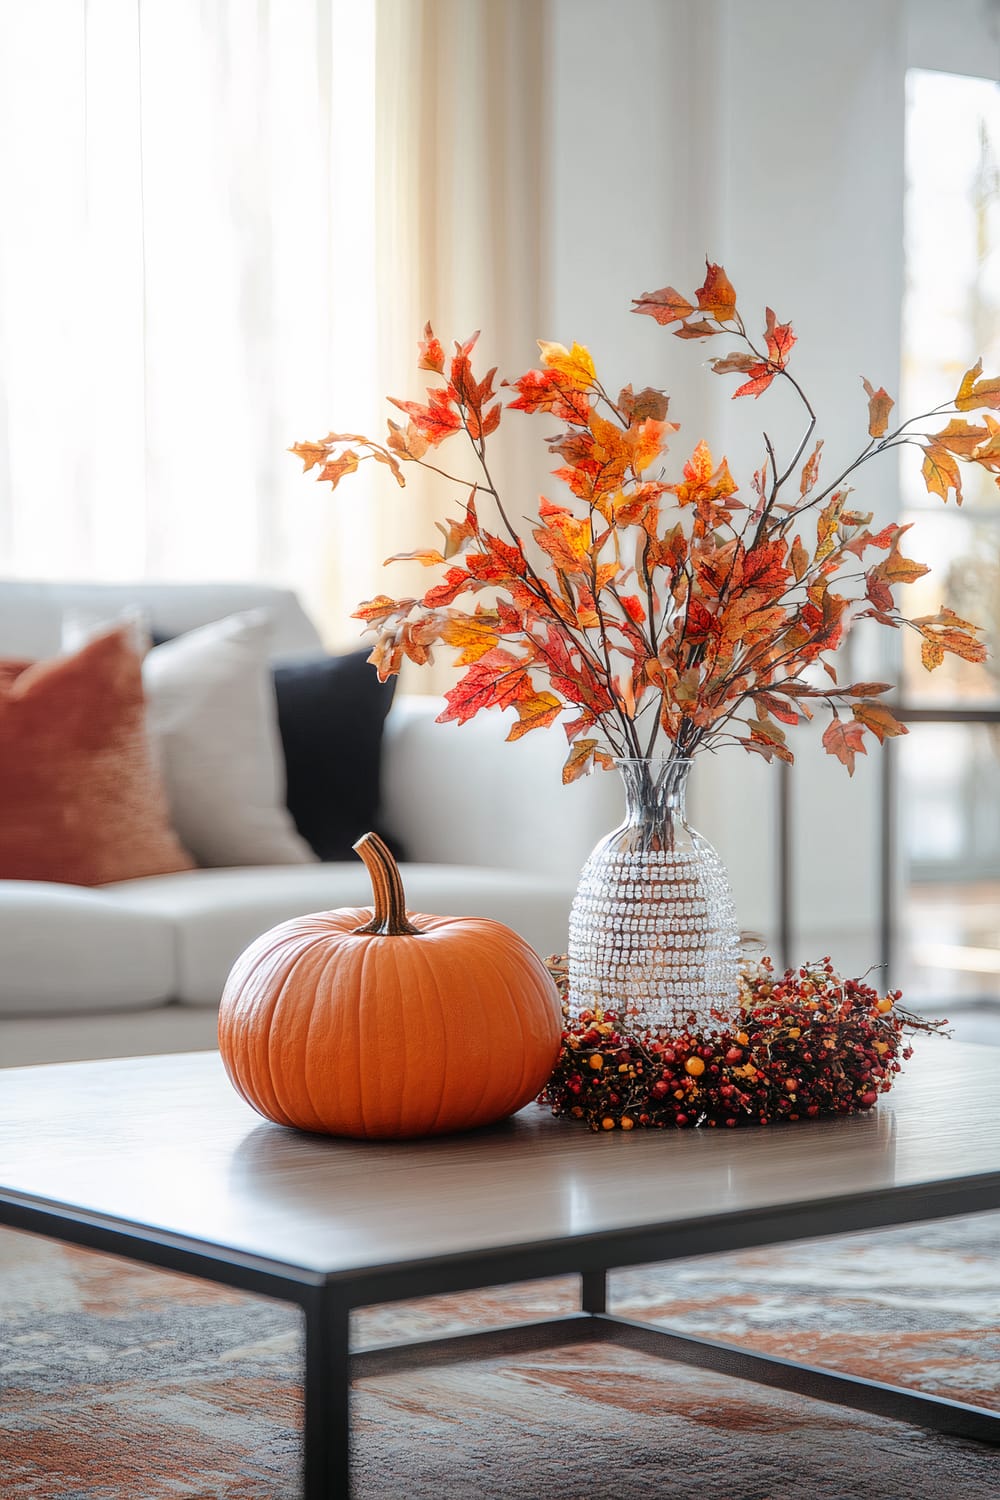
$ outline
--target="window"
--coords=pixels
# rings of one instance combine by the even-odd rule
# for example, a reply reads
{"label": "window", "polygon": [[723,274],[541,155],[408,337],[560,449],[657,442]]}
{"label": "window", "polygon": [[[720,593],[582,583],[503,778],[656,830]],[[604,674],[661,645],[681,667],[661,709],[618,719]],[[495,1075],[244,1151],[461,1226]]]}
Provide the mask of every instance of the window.
{"label": "window", "polygon": [[[945,606],[984,626],[991,658],[985,669],[950,658],[932,674],[922,669],[916,637],[903,641],[902,687],[911,735],[899,745],[898,833],[901,963],[895,977],[916,1005],[1000,1003],[1000,490],[986,473],[968,473],[961,509],[928,496],[911,460],[902,464],[902,523],[918,521],[921,545],[916,554],[933,565],[931,574],[905,590],[904,612],[928,615]],[[956,391],[963,374],[981,356],[987,370],[1000,369],[1000,87],[986,79],[911,69],[907,81],[905,245],[906,283],[903,317],[903,369],[900,407],[908,413],[930,411],[943,391]]]}

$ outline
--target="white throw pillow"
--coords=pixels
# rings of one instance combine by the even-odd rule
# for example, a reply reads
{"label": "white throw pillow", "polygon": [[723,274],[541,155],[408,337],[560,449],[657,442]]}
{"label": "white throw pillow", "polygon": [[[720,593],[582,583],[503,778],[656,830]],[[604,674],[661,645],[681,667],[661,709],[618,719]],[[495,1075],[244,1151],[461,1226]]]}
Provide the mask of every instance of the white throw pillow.
{"label": "white throw pillow", "polygon": [[205,625],[154,648],[142,663],[149,727],[166,787],[173,825],[182,843],[202,867],[316,863],[317,856],[297,832],[284,802],[284,764],[269,655],[271,621],[268,612],[260,608]]}

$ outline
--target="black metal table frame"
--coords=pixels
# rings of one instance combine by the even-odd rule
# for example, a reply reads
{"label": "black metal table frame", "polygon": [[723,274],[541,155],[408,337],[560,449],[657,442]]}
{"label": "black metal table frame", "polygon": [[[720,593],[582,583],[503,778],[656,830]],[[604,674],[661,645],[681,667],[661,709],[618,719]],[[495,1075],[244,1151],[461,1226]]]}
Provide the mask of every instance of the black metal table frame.
{"label": "black metal table frame", "polygon": [[[0,1224],[295,1304],[304,1311],[306,1332],[303,1500],[348,1500],[350,1493],[350,1387],[352,1379],[422,1366],[504,1356],[531,1350],[602,1341],[968,1439],[1000,1446],[1000,1413],[850,1375],[751,1352],[737,1346],[623,1318],[606,1310],[606,1275],[614,1269],[1000,1209],[1000,1172],[976,1177],[851,1197],[706,1217],[681,1224],[649,1225],[329,1276],[136,1225],[131,1226],[0,1191]],[[568,1274],[581,1276],[581,1311],[558,1318],[351,1353],[349,1317],[354,1308]]]}

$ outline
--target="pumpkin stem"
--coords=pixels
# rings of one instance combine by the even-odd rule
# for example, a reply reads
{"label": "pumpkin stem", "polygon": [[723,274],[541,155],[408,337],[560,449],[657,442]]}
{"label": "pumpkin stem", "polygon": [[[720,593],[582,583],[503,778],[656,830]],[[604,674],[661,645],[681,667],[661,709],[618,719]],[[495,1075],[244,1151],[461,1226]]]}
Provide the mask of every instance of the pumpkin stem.
{"label": "pumpkin stem", "polygon": [[365,863],[371,881],[373,897],[373,917],[369,922],[354,930],[359,934],[390,935],[419,934],[421,930],[410,922],[406,915],[405,898],[401,876],[396,862],[389,848],[374,832],[367,832],[352,847]]}

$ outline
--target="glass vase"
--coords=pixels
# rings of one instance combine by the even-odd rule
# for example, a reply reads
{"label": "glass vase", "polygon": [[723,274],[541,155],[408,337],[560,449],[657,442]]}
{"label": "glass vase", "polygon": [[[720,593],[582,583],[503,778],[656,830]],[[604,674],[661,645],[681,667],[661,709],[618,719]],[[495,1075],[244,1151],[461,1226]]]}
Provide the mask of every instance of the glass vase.
{"label": "glass vase", "polygon": [[718,1028],[712,1011],[733,1015],[738,1007],[739,936],[727,873],[715,849],[686,822],[685,796],[692,760],[676,758],[655,760],[625,759],[615,761],[626,788],[626,820],[599,843],[585,863],[571,911],[568,955],[569,1007],[572,1018],[596,1009],[615,1011],[623,1031],[641,1038],[655,1039]]}

